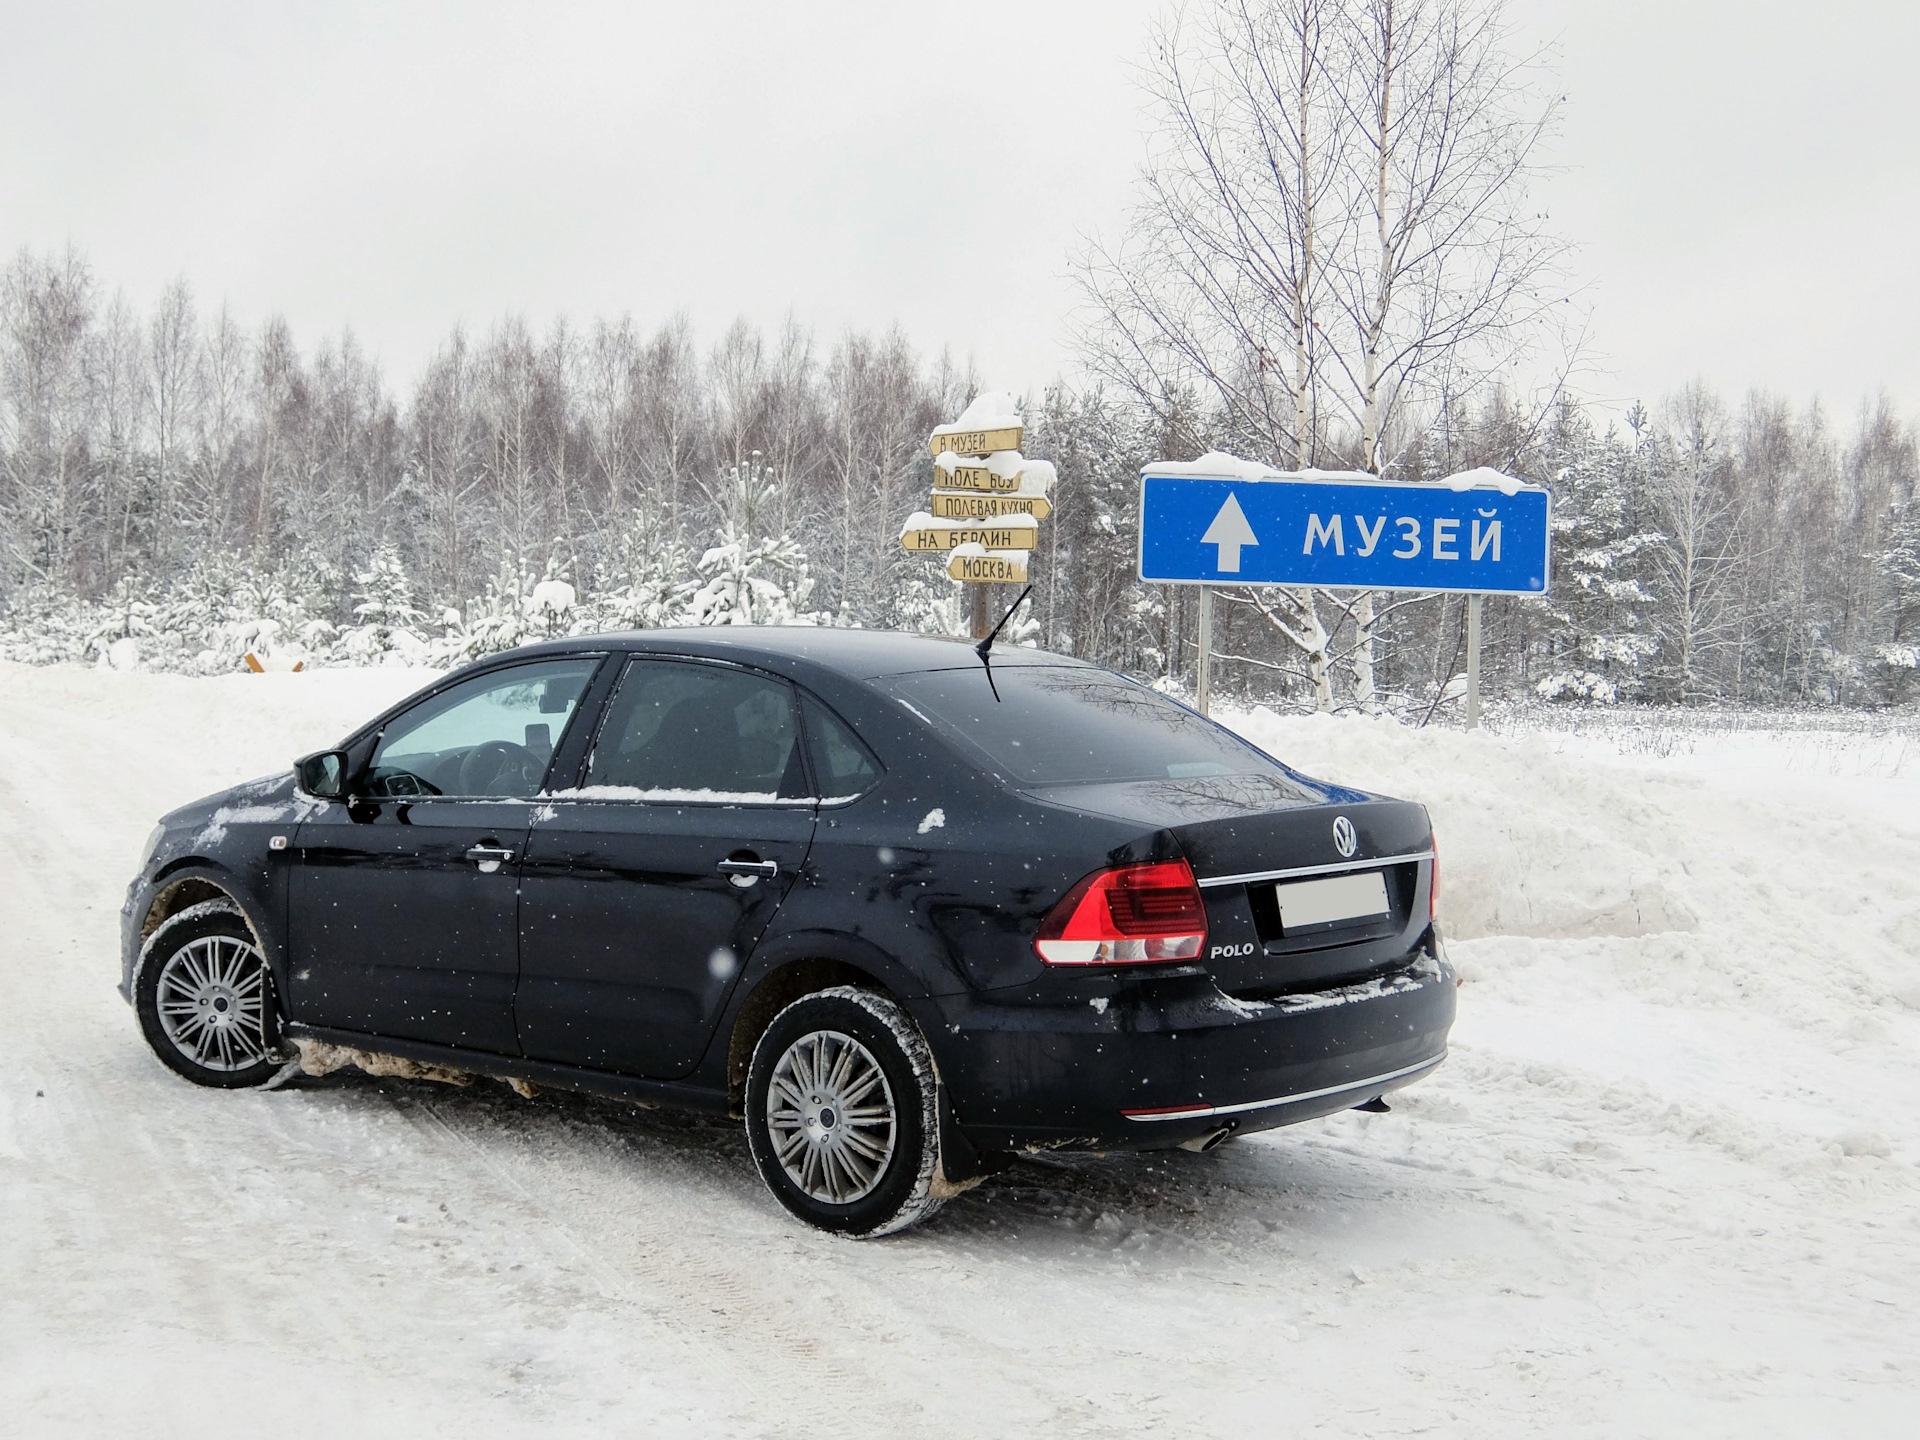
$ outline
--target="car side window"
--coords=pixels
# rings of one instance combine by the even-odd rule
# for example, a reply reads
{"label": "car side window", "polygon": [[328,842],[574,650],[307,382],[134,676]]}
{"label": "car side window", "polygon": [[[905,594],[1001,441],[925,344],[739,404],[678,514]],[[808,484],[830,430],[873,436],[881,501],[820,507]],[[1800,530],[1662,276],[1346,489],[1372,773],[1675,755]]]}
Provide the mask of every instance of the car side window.
{"label": "car side window", "polygon": [[703,802],[762,803],[807,797],[792,690],[785,682],[730,667],[662,659],[634,658],[627,665],[589,759],[585,788],[597,798]]}
{"label": "car side window", "polygon": [[599,662],[598,657],[524,664],[482,675],[443,690],[386,723],[374,752],[364,788],[367,795],[386,798],[431,796],[529,798],[538,792],[554,751]]}
{"label": "car side window", "polygon": [[815,782],[819,796],[827,800],[848,798],[861,794],[879,779],[879,766],[858,738],[819,703],[809,697],[803,702],[810,755]]}

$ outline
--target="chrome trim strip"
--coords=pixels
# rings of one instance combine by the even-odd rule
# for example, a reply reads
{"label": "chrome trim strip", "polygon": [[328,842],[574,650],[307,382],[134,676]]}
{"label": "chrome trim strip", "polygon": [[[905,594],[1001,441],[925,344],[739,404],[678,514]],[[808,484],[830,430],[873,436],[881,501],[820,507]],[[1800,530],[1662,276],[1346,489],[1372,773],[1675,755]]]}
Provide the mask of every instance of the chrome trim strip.
{"label": "chrome trim strip", "polygon": [[1158,1114],[1126,1114],[1126,1119],[1143,1123],[1194,1119],[1242,1112],[1316,1099],[1342,1092],[1363,1090],[1436,1067],[1447,1058],[1447,1051],[1438,1056],[1398,1070],[1359,1081],[1271,1099],[1198,1109],[1178,1109]]}
{"label": "chrome trim strip", "polygon": [[1201,888],[1286,879],[1343,872],[1382,868],[1396,864],[1432,859],[1435,851],[1429,849],[1424,851],[1370,859],[1356,859],[1333,864],[1201,878],[1196,883]]}

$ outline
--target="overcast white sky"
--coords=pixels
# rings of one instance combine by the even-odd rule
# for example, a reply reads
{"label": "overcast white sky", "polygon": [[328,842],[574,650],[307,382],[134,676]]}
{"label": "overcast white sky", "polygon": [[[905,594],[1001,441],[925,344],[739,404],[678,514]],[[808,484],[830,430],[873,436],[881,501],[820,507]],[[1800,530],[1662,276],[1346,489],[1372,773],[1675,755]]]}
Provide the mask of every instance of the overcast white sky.
{"label": "overcast white sky", "polygon": [[[280,309],[304,342],[349,324],[403,387],[453,323],[629,312],[646,327],[683,308],[709,340],[737,315],[774,325],[790,310],[824,334],[899,321],[919,346],[973,354],[992,385],[1034,389],[1072,365],[1061,323],[1074,298],[1064,265],[1081,232],[1112,233],[1125,209],[1144,122],[1130,72],[1157,0],[976,0],[964,7],[892,3],[504,4],[33,3],[0,0],[0,253],[76,243],[104,281],[143,303],[182,273],[205,304],[226,298],[248,323]],[[1912,258],[1920,205],[1919,6],[1830,0],[1516,0],[1512,13],[1527,43],[1554,42],[1569,104],[1543,199],[1578,253],[1594,316],[1597,397],[1652,396],[1699,373],[1733,393],[1758,383],[1849,411],[1863,392],[1886,386],[1910,413],[1920,410],[1920,288]]]}

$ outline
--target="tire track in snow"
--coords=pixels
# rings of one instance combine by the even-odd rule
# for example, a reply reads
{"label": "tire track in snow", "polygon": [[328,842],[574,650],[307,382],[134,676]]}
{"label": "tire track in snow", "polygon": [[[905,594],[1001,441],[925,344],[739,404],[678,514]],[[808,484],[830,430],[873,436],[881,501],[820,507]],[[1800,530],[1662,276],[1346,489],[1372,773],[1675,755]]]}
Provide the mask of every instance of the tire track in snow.
{"label": "tire track in snow", "polygon": [[[892,1397],[880,1408],[873,1401],[892,1386],[868,1367],[855,1367],[790,1318],[788,1301],[753,1281],[737,1259],[733,1263],[658,1220],[652,1204],[629,1205],[613,1230],[624,1233],[618,1265],[597,1247],[611,1239],[603,1222],[592,1244],[577,1230],[578,1221],[559,1212],[566,1186],[535,1187],[519,1172],[530,1164],[546,1169],[551,1159],[523,1150],[503,1155],[502,1139],[518,1138],[499,1124],[471,1124],[430,1098],[389,1095],[389,1101],[430,1147],[464,1169],[478,1167],[561,1238],[608,1291],[628,1302],[665,1311],[730,1372],[731,1384],[755,1398],[754,1413],[768,1420],[765,1434],[846,1434],[847,1414],[839,1396],[862,1395],[862,1425],[881,1433],[929,1433],[919,1408]],[[714,1314],[725,1314],[728,1325],[713,1324]]]}

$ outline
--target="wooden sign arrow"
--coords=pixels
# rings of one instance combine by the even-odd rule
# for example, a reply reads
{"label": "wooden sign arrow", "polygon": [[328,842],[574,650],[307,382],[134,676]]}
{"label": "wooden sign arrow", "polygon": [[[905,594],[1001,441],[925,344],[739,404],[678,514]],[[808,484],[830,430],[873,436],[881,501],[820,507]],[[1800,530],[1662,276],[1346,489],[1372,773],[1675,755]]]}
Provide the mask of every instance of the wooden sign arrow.
{"label": "wooden sign arrow", "polygon": [[1037,548],[1038,521],[1030,515],[1009,515],[992,524],[984,525],[936,518],[923,510],[910,516],[901,534],[901,543],[909,551],[951,551],[963,545],[975,544],[989,550],[1031,550]]}
{"label": "wooden sign arrow", "polygon": [[1037,520],[1044,520],[1051,515],[1051,503],[1045,496],[1017,494],[983,494],[935,489],[931,496],[931,513],[936,518],[967,519],[988,519],[1017,514],[1033,516]]}
{"label": "wooden sign arrow", "polygon": [[1028,577],[1028,555],[1023,552],[990,552],[977,545],[968,545],[955,550],[948,560],[947,573],[952,580],[975,583],[1024,583]]}
{"label": "wooden sign arrow", "polygon": [[944,426],[934,431],[930,441],[931,454],[936,457],[950,451],[956,455],[982,457],[999,451],[1018,450],[1022,444],[1023,427],[1015,425],[981,429],[965,429],[953,426]]}
{"label": "wooden sign arrow", "polygon": [[[936,464],[937,483],[944,488],[999,493],[1012,493],[1020,488],[1021,468],[1019,464],[995,466],[980,462],[970,462],[957,456],[943,455]],[[1010,458],[1017,463],[1021,459],[1014,451]]]}

